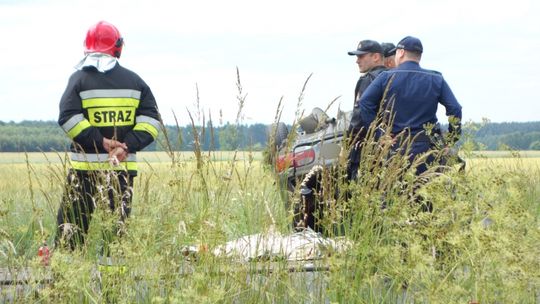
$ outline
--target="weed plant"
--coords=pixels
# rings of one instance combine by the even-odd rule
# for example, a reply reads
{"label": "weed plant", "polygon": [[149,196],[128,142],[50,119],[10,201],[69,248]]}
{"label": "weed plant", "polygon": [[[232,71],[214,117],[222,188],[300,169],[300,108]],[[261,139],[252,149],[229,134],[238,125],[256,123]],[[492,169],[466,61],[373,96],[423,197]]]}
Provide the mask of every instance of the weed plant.
{"label": "weed plant", "polygon": [[[506,159],[474,158],[471,150],[461,150],[468,163],[465,173],[437,163],[418,179],[412,171],[419,158],[411,166],[401,154],[390,154],[391,141],[373,140],[375,134],[370,134],[364,148],[358,181],[352,184],[344,182],[342,171],[344,164],[334,172],[324,171],[320,197],[327,207],[321,221],[330,237],[346,238],[354,243],[350,251],[330,255],[320,262],[330,270],[313,273],[292,272],[286,260],[253,260],[242,263],[233,258],[217,257],[211,253],[216,246],[245,235],[275,230],[284,234],[291,233],[292,211],[289,202],[298,198],[284,195],[272,167],[265,164],[260,154],[249,151],[219,152],[201,150],[200,136],[196,137],[192,157],[167,148],[182,138],[167,138],[162,145],[166,151],[165,161],[140,162],[139,175],[136,179],[132,214],[127,223],[126,233],[111,244],[112,257],[121,258],[122,264],[114,267],[98,268],[102,231],[109,229],[118,217],[103,205],[97,206],[85,245],[74,251],[54,247],[50,266],[42,267],[36,253],[44,239],[51,247],[55,231],[55,215],[64,189],[67,166],[65,153],[45,154],[41,162],[27,161],[22,164],[1,163],[3,173],[0,179],[0,266],[5,278],[7,272],[12,277],[30,268],[29,278],[22,288],[2,284],[0,294],[1,301],[51,303],[391,303],[467,303],[474,300],[483,303],[538,303],[540,290],[540,170],[537,159],[523,159],[518,154]],[[190,118],[194,134],[214,131],[204,129],[204,113]],[[237,78],[239,113],[236,124],[241,124],[241,111],[246,97]],[[433,212],[422,212],[421,202],[433,204]],[[185,250],[189,246],[195,246],[199,253],[193,256]],[[404,137],[402,148],[408,150],[411,142]],[[264,156],[269,161],[278,153],[274,150]],[[276,121],[282,116],[278,106]],[[275,148],[270,137],[269,150]],[[198,99],[196,113],[201,113]],[[300,109],[304,88],[298,103]]]}

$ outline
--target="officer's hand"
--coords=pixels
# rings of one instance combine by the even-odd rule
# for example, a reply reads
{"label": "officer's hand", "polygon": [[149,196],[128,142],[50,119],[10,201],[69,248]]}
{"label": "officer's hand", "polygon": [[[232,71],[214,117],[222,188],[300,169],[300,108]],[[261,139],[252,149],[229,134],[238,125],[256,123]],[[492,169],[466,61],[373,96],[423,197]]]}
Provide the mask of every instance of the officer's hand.
{"label": "officer's hand", "polygon": [[344,143],[342,143],[338,158],[338,163],[342,165],[346,163],[348,155],[348,152],[346,148]]}
{"label": "officer's hand", "polygon": [[441,153],[443,156],[447,156],[452,154],[452,151],[450,147],[446,146],[441,149]]}
{"label": "officer's hand", "polygon": [[344,158],[345,152],[345,147],[344,149],[343,145],[340,146],[340,151],[338,156],[338,160],[339,158],[340,160]]}
{"label": "officer's hand", "polygon": [[385,134],[386,135],[381,136],[379,140],[382,146],[392,146],[396,144],[397,143],[397,139],[389,135]]}

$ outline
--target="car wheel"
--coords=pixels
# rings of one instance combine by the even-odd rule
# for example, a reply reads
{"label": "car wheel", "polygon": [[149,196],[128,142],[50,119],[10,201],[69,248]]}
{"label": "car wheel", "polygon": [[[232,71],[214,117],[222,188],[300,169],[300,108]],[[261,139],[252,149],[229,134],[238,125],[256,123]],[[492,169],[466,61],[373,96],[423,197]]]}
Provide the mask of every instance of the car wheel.
{"label": "car wheel", "polygon": [[278,122],[276,126],[275,124],[275,130],[273,127],[272,130],[273,134],[270,134],[271,138],[273,135],[275,145],[276,147],[280,147],[286,140],[288,136],[289,132],[287,127],[285,123],[281,122]]}

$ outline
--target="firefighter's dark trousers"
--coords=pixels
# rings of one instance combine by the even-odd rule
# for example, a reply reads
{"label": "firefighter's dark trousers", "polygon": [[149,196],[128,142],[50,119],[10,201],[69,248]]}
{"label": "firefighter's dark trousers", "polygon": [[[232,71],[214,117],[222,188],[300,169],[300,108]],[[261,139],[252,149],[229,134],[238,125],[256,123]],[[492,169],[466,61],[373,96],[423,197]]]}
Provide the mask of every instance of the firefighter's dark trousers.
{"label": "firefighter's dark trousers", "polygon": [[90,223],[94,210],[100,206],[104,206],[105,209],[118,213],[119,223],[123,223],[130,213],[133,190],[133,177],[122,171],[81,171],[71,170],[67,177],[66,188],[57,215],[57,231],[55,241],[56,245],[62,245],[69,246],[72,250],[84,244],[86,235],[89,229]]}

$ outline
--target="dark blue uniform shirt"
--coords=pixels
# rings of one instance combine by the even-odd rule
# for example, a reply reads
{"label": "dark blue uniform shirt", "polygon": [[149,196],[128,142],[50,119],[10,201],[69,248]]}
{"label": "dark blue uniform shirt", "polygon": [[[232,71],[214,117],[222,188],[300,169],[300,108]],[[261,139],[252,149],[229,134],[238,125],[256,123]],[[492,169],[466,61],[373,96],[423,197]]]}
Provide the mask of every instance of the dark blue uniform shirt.
{"label": "dark blue uniform shirt", "polygon": [[[416,61],[406,61],[394,69],[383,72],[374,80],[362,95],[360,101],[360,113],[363,127],[367,129],[375,119],[380,105],[384,107],[388,106],[388,102],[394,99],[393,110],[395,117],[393,124],[392,133],[397,134],[408,127],[412,135],[424,130],[426,123],[437,124],[437,108],[439,103],[446,107],[446,116],[454,116],[461,121],[462,115],[461,107],[442,75],[438,72],[422,69]],[[382,101],[385,90],[391,79],[386,98]],[[449,123],[449,131],[454,131],[453,125]],[[457,125],[459,131],[461,125]]]}

